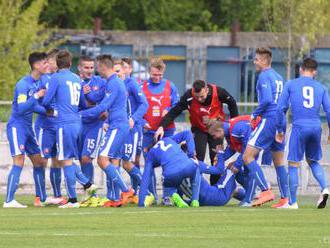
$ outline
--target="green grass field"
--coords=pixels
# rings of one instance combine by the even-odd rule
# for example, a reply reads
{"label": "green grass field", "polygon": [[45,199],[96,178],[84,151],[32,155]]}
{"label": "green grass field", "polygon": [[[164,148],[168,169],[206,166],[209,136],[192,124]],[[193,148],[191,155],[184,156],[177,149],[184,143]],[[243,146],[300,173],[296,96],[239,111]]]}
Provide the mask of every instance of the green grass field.
{"label": "green grass field", "polygon": [[[125,207],[116,209],[110,208],[59,209],[54,207],[38,208],[30,207],[26,209],[0,209],[0,247],[91,247],[95,248],[102,247],[330,247],[330,208],[319,210],[315,209],[314,204],[316,197],[299,199],[300,210],[276,210],[269,208],[269,205],[256,209],[241,209],[235,206],[236,202],[232,202],[226,207],[202,207],[198,209],[179,209],[172,207],[154,207],[147,209],[132,207]],[[31,204],[33,198],[19,195],[18,199],[23,203]]]}

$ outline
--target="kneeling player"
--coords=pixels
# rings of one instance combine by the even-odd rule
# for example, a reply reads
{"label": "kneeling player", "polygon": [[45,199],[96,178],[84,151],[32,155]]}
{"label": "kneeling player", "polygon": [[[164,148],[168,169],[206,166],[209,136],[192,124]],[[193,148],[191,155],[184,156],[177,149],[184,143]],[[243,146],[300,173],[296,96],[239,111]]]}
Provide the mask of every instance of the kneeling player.
{"label": "kneeling player", "polygon": [[[193,160],[188,157],[194,157],[195,151],[195,146],[192,135],[190,131],[186,131],[177,134],[171,137],[164,138],[159,141],[148,151],[139,194],[139,206],[141,207],[150,205],[146,200],[148,195],[148,187],[152,177],[153,168],[160,166],[162,167],[163,184],[166,189],[173,192],[172,196],[175,203],[178,204],[177,200],[182,199],[175,193],[184,178],[190,178],[192,181],[192,191],[191,206],[195,207],[199,207],[198,197],[199,199],[199,190],[201,177],[199,169],[195,164]],[[185,140],[187,143],[188,155],[182,151],[179,143]]]}

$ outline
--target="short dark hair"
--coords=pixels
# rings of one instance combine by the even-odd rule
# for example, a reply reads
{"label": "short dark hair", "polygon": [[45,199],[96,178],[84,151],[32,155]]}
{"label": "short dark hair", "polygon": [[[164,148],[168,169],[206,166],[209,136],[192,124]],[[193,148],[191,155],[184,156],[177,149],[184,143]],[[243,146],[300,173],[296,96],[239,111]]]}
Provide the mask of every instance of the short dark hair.
{"label": "short dark hair", "polygon": [[270,48],[266,47],[259,47],[261,48],[257,48],[256,53],[257,54],[264,55],[268,55],[271,59],[272,57],[272,52]]}
{"label": "short dark hair", "polygon": [[60,49],[56,48],[54,48],[50,50],[47,52],[47,58],[50,58],[58,56],[57,55],[60,51]]}
{"label": "short dark hair", "polygon": [[106,65],[106,67],[110,69],[111,68],[113,68],[114,64],[114,59],[113,61],[112,55],[108,54],[103,54],[105,55],[101,55],[97,56],[96,60],[100,63]]}
{"label": "short dark hair", "polygon": [[195,80],[193,84],[193,88],[194,92],[199,93],[201,90],[207,86],[207,83],[205,81],[201,80]]}
{"label": "short dark hair", "polygon": [[122,57],[122,61],[126,63],[131,66],[132,66],[132,59],[127,57],[124,57],[123,59]]}
{"label": "short dark hair", "polygon": [[305,58],[302,63],[301,68],[304,70],[312,71],[316,71],[318,66],[318,64],[316,60],[311,58]]}
{"label": "short dark hair", "polygon": [[79,58],[78,64],[80,65],[82,62],[86,61],[90,62],[94,62],[94,59],[89,56],[85,55],[81,55]]}
{"label": "short dark hair", "polygon": [[58,69],[69,68],[71,67],[72,63],[72,55],[67,49],[59,51],[56,57],[56,62]]}
{"label": "short dark hair", "polygon": [[41,60],[45,60],[47,58],[47,54],[44,52],[34,52],[30,54],[28,58],[28,61],[31,68],[33,71],[33,67],[35,63],[41,61]]}

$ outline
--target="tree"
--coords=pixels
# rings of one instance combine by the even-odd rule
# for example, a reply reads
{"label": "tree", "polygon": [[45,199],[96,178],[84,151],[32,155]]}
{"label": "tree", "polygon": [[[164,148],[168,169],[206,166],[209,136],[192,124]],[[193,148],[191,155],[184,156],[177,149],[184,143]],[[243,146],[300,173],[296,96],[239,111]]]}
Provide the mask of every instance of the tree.
{"label": "tree", "polygon": [[327,0],[289,0],[285,1],[279,0],[264,0],[262,3],[264,17],[267,29],[272,32],[275,40],[279,47],[286,48],[288,53],[284,55],[286,60],[287,68],[287,79],[291,79],[291,71],[292,61],[302,58],[307,51],[316,44],[317,38],[325,34],[329,29],[329,16],[327,12],[330,6],[330,2]]}
{"label": "tree", "polygon": [[1,0],[0,3],[0,66],[0,83],[1,87],[0,96],[0,100],[7,100],[12,99],[13,89],[18,79],[30,71],[27,61],[28,56],[32,51],[45,49],[45,41],[49,38],[50,32],[45,30],[45,24],[39,22],[39,16],[46,3],[46,0],[37,0],[33,1],[27,6],[23,6],[24,2],[23,0]]}

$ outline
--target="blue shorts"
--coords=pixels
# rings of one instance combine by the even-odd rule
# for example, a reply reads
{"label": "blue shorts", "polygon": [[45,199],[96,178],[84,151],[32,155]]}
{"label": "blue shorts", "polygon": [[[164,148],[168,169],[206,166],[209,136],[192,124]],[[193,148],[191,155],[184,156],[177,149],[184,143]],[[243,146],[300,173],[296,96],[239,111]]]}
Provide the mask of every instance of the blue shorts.
{"label": "blue shorts", "polygon": [[82,126],[82,130],[79,141],[79,145],[80,159],[81,157],[86,156],[90,158],[96,158],[98,149],[102,138],[103,130],[103,122],[96,122],[98,123],[93,123],[83,124]]}
{"label": "blue shorts", "polygon": [[187,159],[187,161],[183,161],[178,165],[180,165],[180,169],[178,168],[174,171],[166,171],[164,167],[163,170],[163,186],[167,188],[178,188],[184,179],[187,178],[193,179],[195,177],[197,168],[195,162],[190,159]]}
{"label": "blue shorts", "polygon": [[126,139],[123,148],[123,160],[128,161],[134,162],[136,160],[136,156],[140,155],[142,151],[142,141],[143,137],[142,132],[142,128],[140,125],[136,125],[132,128],[134,129],[130,129],[129,138]]}
{"label": "blue shorts", "polygon": [[[153,143],[154,141],[154,137],[155,131],[148,131],[143,133],[143,149],[150,147]],[[164,134],[164,138],[166,137],[170,137],[174,135],[175,129],[170,129],[172,130],[165,130]]]}
{"label": "blue shorts", "polygon": [[41,152],[41,156],[44,158],[49,159],[47,158],[52,158],[56,157],[57,153],[56,140],[56,127],[48,127],[46,128],[35,128],[37,137],[38,139],[39,148]]}
{"label": "blue shorts", "polygon": [[289,143],[288,161],[299,162],[303,160],[305,153],[306,159],[314,161],[319,161],[322,157],[321,139],[322,131],[321,127],[305,127],[293,126],[290,136]]}
{"label": "blue shorts", "polygon": [[114,159],[122,159],[124,156],[123,151],[123,147],[127,138],[128,136],[129,138],[129,132],[130,130],[128,125],[124,125],[116,128],[109,128],[106,133],[102,139],[102,140],[98,154],[98,156],[102,156],[107,157]]}
{"label": "blue shorts", "polygon": [[251,134],[248,143],[248,145],[252,146],[261,150],[269,150],[274,152],[283,151],[284,151],[285,147],[285,140],[281,143],[276,142],[275,138],[276,134],[276,118],[263,118],[257,127]]}
{"label": "blue shorts", "polygon": [[7,136],[10,146],[11,156],[14,157],[14,156],[27,154],[28,155],[40,154],[40,150],[37,141],[34,131],[32,127],[32,126],[21,124],[23,123],[12,123],[7,125]]}
{"label": "blue shorts", "polygon": [[78,159],[79,157],[79,152],[78,145],[81,128],[81,123],[79,122],[73,122],[75,123],[71,123],[59,124],[56,135],[58,149],[57,153],[58,157],[58,160],[62,161],[63,160],[73,159]]}

